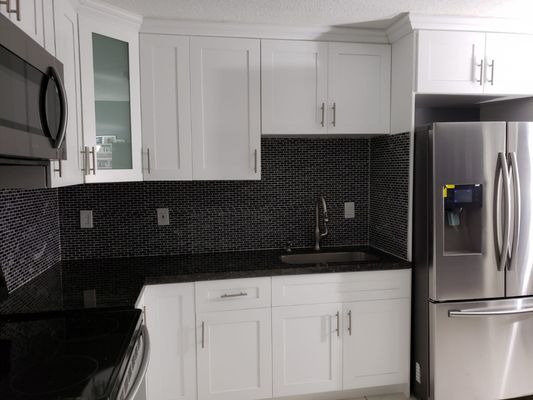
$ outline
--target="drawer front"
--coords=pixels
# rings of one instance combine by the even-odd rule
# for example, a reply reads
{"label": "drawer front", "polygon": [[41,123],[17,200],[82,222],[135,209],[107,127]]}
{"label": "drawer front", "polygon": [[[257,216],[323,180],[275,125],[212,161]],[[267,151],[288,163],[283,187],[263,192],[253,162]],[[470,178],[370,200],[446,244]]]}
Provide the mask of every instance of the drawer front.
{"label": "drawer front", "polygon": [[256,308],[271,307],[271,277],[263,278],[240,279],[198,282],[196,284],[196,312],[217,311]]}
{"label": "drawer front", "polygon": [[411,270],[406,269],[402,270],[372,271],[307,275],[280,276],[272,278],[272,306],[345,302],[402,298],[409,298],[411,291]]}

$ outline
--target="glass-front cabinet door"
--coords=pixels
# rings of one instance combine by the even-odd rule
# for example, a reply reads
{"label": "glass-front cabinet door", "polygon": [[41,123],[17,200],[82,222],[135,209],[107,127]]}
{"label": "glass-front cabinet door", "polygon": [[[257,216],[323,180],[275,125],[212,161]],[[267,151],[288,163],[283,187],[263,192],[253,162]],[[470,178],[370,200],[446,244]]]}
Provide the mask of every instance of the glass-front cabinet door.
{"label": "glass-front cabinet door", "polygon": [[123,27],[119,23],[91,16],[80,15],[79,20],[83,118],[83,130],[85,147],[83,155],[89,168],[86,172],[86,182],[108,182],[142,180],[139,80],[139,59],[138,30],[130,28],[127,24]]}

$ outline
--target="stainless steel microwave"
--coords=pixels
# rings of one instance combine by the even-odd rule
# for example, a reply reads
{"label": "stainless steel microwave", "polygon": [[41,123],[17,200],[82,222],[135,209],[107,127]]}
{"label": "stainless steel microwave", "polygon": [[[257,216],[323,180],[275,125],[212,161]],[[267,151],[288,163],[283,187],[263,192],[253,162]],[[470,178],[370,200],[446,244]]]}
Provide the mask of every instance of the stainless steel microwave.
{"label": "stainless steel microwave", "polygon": [[0,165],[5,165],[5,159],[16,159],[18,164],[23,160],[57,160],[66,159],[65,140],[67,117],[67,101],[63,83],[63,65],[56,59],[4,16],[0,15],[0,159]]}

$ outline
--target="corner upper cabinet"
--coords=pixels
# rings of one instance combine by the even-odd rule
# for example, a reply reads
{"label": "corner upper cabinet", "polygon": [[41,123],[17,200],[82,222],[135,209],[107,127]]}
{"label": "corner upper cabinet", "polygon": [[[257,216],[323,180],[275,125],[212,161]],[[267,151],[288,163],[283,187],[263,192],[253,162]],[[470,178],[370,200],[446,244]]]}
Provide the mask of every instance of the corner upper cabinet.
{"label": "corner upper cabinet", "polygon": [[[44,47],[43,9],[44,4],[43,0],[11,0],[4,4],[0,4],[0,8],[4,14],[10,18],[12,22],[16,24],[23,31],[39,44]],[[7,11],[8,6],[10,11]]]}
{"label": "corner upper cabinet", "polygon": [[391,45],[340,43],[329,43],[328,85],[329,109],[328,132],[335,134],[350,134],[354,133],[371,134],[382,134],[390,132],[390,87],[391,65]]}
{"label": "corner upper cabinet", "polygon": [[94,12],[84,11],[79,16],[80,63],[81,67],[83,125],[85,156],[89,164],[89,173],[85,178],[87,183],[96,182],[110,182],[142,180],[141,147],[140,87],[139,78],[139,39],[138,28],[127,22]]}
{"label": "corner upper cabinet", "polygon": [[142,34],[140,38],[141,87],[142,125],[144,180],[192,180],[192,159],[190,107],[189,46],[189,37],[183,36]]}
{"label": "corner upper cabinet", "polygon": [[419,31],[418,36],[417,92],[422,93],[475,94],[483,94],[484,75],[485,32]]}
{"label": "corner upper cabinet", "polygon": [[261,176],[260,109],[260,41],[255,39],[200,37],[191,37],[190,42],[192,143],[193,171],[193,180],[259,180]]}
{"label": "corner upper cabinet", "polygon": [[326,115],[327,99],[327,84],[328,44],[324,42],[277,40],[261,40],[261,47],[262,119],[262,134],[322,134],[327,133]]}
{"label": "corner upper cabinet", "polygon": [[66,145],[67,159],[60,161],[51,161],[52,167],[50,169],[52,186],[55,187],[80,184],[84,181],[82,169],[83,158],[81,152],[83,148],[80,86],[78,32],[77,12],[69,0],[54,0],[55,39],[56,57],[63,63],[64,75],[64,84],[68,101],[68,117],[66,129]]}

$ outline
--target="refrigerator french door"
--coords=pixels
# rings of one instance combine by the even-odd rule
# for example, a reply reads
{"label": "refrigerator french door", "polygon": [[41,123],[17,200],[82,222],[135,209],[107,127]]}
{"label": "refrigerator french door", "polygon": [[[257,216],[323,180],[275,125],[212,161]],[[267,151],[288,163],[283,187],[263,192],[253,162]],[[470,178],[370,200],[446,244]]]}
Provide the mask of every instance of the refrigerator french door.
{"label": "refrigerator french door", "polygon": [[531,205],[533,142],[533,123],[497,122],[436,123],[429,127],[417,130],[415,137],[414,258],[414,306],[413,385],[415,394],[421,399],[444,400],[500,400],[533,394],[533,380],[528,373],[533,371],[533,281],[532,276],[533,250],[530,241],[533,225]]}

